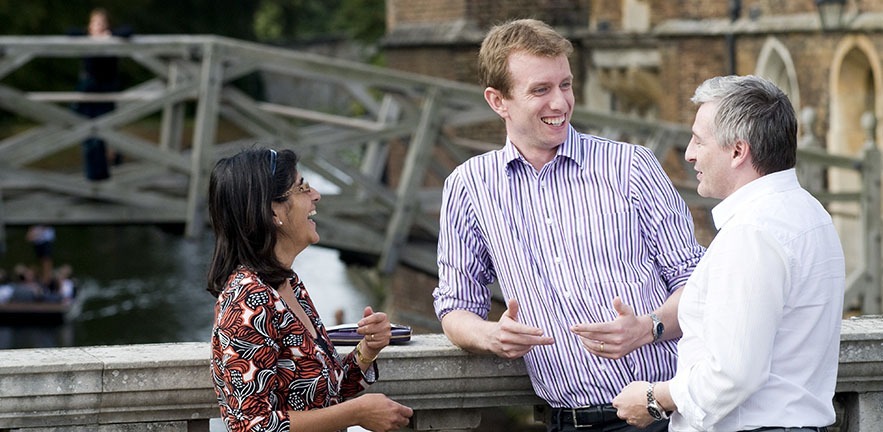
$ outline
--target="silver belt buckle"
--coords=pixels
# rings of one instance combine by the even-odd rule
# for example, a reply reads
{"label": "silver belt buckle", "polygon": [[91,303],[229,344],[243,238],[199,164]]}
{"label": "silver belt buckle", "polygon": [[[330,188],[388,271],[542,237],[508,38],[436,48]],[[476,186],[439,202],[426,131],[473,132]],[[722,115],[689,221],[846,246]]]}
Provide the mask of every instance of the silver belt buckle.
{"label": "silver belt buckle", "polygon": [[585,408],[590,408],[590,406],[585,406],[583,407],[575,408],[571,410],[573,423],[575,428],[590,428],[594,426],[590,424],[585,425],[578,423],[577,416],[577,410]]}

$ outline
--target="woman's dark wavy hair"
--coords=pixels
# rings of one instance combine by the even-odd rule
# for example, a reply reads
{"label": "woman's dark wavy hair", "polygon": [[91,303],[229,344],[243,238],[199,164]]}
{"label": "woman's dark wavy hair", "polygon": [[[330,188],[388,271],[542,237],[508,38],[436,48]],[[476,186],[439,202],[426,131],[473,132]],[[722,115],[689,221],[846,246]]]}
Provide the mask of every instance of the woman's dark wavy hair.
{"label": "woman's dark wavy hair", "polygon": [[291,268],[277,260],[274,251],[277,240],[277,229],[274,223],[271,204],[274,200],[282,203],[286,198],[278,198],[293,185],[297,177],[298,156],[292,150],[279,150],[275,159],[275,173],[272,173],[271,160],[272,151],[266,148],[256,147],[244,150],[234,156],[219,160],[211,173],[208,200],[210,220],[215,236],[215,246],[207,277],[207,289],[215,298],[222,292],[229,277],[239,265],[243,265],[255,271],[262,281],[273,287],[278,287],[284,280],[294,276]]}

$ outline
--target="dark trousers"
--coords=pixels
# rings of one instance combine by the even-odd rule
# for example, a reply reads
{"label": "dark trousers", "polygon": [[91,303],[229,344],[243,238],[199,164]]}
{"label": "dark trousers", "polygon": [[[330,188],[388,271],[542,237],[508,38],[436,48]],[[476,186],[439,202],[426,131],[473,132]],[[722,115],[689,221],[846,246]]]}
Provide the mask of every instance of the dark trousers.
{"label": "dark trousers", "polygon": [[616,416],[616,410],[609,405],[593,407],[594,412],[590,416],[581,420],[577,418],[578,422],[582,421],[592,425],[591,427],[577,426],[574,422],[573,415],[547,406],[541,407],[542,411],[541,415],[547,427],[547,432],[667,432],[669,420],[657,421],[642,429],[630,425]]}
{"label": "dark trousers", "polygon": [[668,432],[669,421],[667,420],[654,422],[647,427],[642,429],[629,425],[623,420],[618,422],[612,423],[602,426],[587,428],[576,428],[572,423],[559,425],[551,424],[547,424],[547,431],[550,432]]}
{"label": "dark trousers", "polygon": [[90,180],[103,180],[110,177],[107,158],[106,146],[103,140],[96,138],[88,138],[83,143],[83,157],[85,177]]}

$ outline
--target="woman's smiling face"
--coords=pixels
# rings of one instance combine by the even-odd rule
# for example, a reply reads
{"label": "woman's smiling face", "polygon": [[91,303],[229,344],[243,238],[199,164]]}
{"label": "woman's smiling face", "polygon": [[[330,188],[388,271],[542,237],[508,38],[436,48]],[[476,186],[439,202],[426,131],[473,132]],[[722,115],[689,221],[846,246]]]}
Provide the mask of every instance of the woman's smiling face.
{"label": "woman's smiling face", "polygon": [[297,179],[292,187],[280,197],[285,201],[273,201],[273,209],[279,222],[280,238],[290,239],[298,251],[305,249],[309,245],[317,243],[320,239],[315,222],[311,219],[316,213],[316,204],[321,198],[319,192],[313,188],[298,174]]}

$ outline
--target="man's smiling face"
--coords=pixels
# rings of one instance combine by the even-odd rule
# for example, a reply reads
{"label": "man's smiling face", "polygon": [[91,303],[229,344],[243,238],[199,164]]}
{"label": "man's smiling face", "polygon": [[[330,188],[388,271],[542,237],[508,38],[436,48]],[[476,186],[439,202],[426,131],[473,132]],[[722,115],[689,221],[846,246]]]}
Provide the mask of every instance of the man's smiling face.
{"label": "man's smiling face", "polygon": [[504,98],[502,102],[504,109],[501,115],[505,119],[508,137],[522,153],[533,153],[554,150],[565,141],[574,104],[574,96],[572,86],[573,78],[567,56],[547,57],[515,52],[509,56],[509,66],[512,85],[510,98]]}

